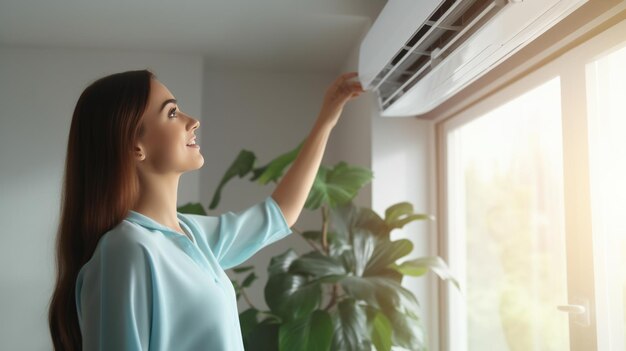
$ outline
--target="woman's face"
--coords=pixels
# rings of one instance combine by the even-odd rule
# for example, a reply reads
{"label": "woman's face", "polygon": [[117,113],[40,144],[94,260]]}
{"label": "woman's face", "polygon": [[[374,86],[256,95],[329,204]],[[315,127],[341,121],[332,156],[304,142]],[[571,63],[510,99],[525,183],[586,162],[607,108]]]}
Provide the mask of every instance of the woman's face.
{"label": "woman's face", "polygon": [[166,87],[156,79],[152,79],[148,105],[143,116],[143,120],[145,131],[138,141],[135,150],[135,156],[144,171],[161,174],[174,173],[182,173],[186,171],[198,169],[203,165],[204,159],[198,146],[188,146],[195,137],[195,130],[199,125],[199,121],[180,111],[174,97]]}

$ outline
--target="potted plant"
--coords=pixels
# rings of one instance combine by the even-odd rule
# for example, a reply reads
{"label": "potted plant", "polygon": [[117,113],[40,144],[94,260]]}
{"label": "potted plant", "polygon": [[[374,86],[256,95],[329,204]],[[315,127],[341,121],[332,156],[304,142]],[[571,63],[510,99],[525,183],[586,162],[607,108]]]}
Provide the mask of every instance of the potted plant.
{"label": "potted plant", "polygon": [[[332,168],[321,165],[305,205],[308,210],[322,210],[322,229],[302,231],[292,226],[293,231],[311,245],[312,251],[301,255],[291,249],[271,259],[264,294],[269,311],[262,311],[252,305],[244,291],[257,279],[252,266],[232,268],[236,274],[248,273],[242,281],[232,280],[238,299],[243,296],[251,307],[240,313],[240,324],[246,350],[371,350],[386,351],[395,345],[411,350],[426,350],[423,330],[417,312],[419,304],[412,292],[400,285],[404,276],[421,276],[431,270],[458,287],[458,283],[450,274],[446,263],[438,256],[396,262],[412,252],[413,246],[409,239],[390,240],[390,232],[416,220],[433,220],[432,216],[414,212],[411,203],[402,202],[389,206],[382,217],[369,208],[355,206],[352,201],[362,187],[374,178],[371,171],[340,162]],[[219,202],[223,186],[235,176],[242,178],[252,172],[250,180],[265,184],[278,181],[289,164],[293,162],[304,142],[301,142],[296,148],[276,158],[264,166],[254,169],[255,155],[247,150],[242,150],[228,169],[220,182],[209,207],[213,210]],[[193,203],[178,208],[180,212],[206,214],[201,204]],[[322,299],[325,290],[330,297]]]}

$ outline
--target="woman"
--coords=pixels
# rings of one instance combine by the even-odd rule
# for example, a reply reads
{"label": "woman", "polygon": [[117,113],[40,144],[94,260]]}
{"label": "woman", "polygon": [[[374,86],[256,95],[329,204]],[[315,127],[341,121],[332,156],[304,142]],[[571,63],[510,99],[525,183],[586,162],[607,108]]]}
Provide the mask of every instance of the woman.
{"label": "woman", "polygon": [[243,350],[234,289],[224,270],[240,264],[262,248],[289,234],[303,207],[320,164],[329,135],[336,124],[346,102],[364,92],[360,84],[349,80],[356,76],[355,72],[343,74],[327,89],[319,115],[298,156],[272,194],[262,201],[238,213],[228,212],[216,217],[177,213],[177,188],[181,174],[201,168],[205,160],[194,142],[199,121],[179,110],[172,93],[147,69],[109,75],[94,82],[83,91],[75,107],[69,133],[61,213],[56,245],[57,279],[49,310],[49,326],[55,350]]}

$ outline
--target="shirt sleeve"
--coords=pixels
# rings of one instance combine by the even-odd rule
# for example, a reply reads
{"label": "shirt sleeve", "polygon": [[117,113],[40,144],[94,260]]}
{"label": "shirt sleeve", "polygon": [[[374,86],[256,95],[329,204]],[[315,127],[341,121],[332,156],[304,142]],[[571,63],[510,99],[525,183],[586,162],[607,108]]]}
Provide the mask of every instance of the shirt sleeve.
{"label": "shirt sleeve", "polygon": [[152,302],[150,267],[148,263],[148,252],[141,244],[115,235],[107,235],[101,239],[101,246],[87,268],[79,273],[76,286],[77,308],[82,336],[82,345],[84,350],[148,350],[152,312],[151,308]]}
{"label": "shirt sleeve", "polygon": [[193,214],[184,214],[197,223],[206,242],[222,268],[229,269],[244,262],[264,247],[286,236],[292,232],[279,206],[272,197],[268,196],[265,200],[239,212],[228,211],[216,217]]}

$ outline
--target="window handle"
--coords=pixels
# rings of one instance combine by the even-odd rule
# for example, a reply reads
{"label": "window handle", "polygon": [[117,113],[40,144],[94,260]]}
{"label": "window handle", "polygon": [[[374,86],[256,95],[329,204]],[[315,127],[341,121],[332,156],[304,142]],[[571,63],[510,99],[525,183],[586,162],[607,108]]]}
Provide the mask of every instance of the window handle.
{"label": "window handle", "polygon": [[557,309],[560,311],[566,312],[570,314],[570,318],[577,324],[584,326],[590,326],[590,321],[589,304],[588,300],[584,299],[573,299],[572,304],[562,305],[557,306]]}
{"label": "window handle", "polygon": [[586,312],[585,306],[579,305],[561,305],[556,307],[561,311],[567,312],[571,314],[581,314]]}

